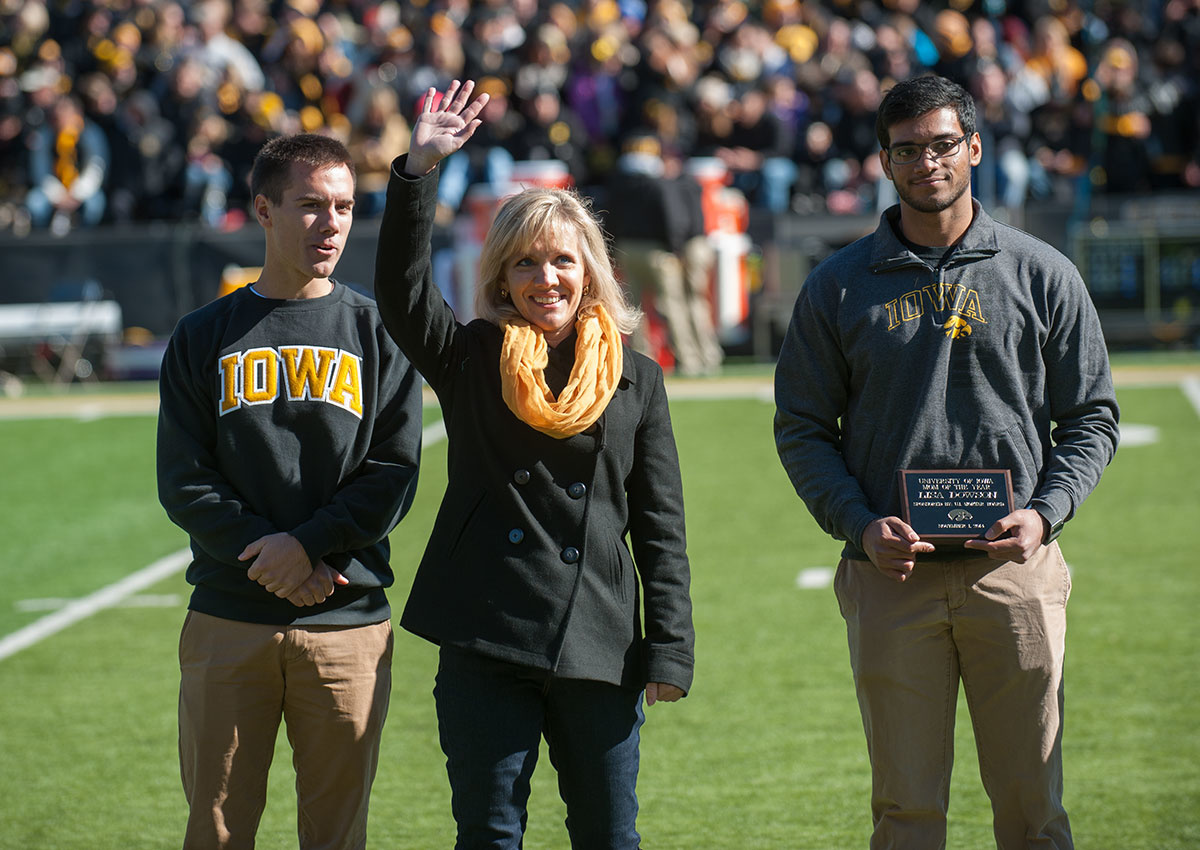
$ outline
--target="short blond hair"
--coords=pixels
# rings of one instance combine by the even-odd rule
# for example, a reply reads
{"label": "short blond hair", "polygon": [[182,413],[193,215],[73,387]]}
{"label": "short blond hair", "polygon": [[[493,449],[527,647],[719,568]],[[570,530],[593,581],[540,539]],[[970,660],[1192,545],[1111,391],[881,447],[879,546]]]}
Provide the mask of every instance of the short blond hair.
{"label": "short blond hair", "polygon": [[589,279],[588,291],[581,299],[580,312],[595,304],[603,304],[620,331],[627,334],[635,330],[642,320],[642,312],[629,302],[614,272],[606,237],[587,200],[571,189],[530,188],[508,198],[497,211],[483,243],[480,256],[479,281],[475,293],[475,309],[477,316],[501,327],[505,321],[524,319],[504,291],[506,265],[516,254],[524,252],[544,234],[563,232],[562,228],[573,228],[578,237],[585,271]]}

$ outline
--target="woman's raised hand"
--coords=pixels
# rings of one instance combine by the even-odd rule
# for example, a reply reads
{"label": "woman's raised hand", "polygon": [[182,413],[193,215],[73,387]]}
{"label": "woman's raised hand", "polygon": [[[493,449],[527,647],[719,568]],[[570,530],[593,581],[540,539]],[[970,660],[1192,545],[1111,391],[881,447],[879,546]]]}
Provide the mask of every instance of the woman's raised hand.
{"label": "woman's raised hand", "polygon": [[485,92],[468,105],[475,82],[468,80],[464,85],[455,79],[449,86],[435,110],[436,88],[430,88],[426,93],[422,110],[412,130],[410,147],[405,170],[412,175],[424,175],[433,169],[442,159],[460,149],[482,123],[477,116],[490,97]]}

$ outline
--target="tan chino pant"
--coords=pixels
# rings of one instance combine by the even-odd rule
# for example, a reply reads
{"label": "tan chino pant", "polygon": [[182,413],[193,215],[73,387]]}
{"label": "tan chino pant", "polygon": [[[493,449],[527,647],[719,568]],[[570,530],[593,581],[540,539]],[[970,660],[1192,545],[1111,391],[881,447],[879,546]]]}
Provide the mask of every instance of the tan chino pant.
{"label": "tan chino pant", "polygon": [[921,850],[945,847],[958,686],[961,679],[973,724],[982,780],[992,804],[995,837],[1000,850],[1073,847],[1063,802],[1061,751],[1065,609],[1072,582],[1057,543],[1050,543],[1024,564],[988,560],[920,561],[907,581],[900,583],[882,575],[869,561],[841,561],[834,586],[847,625],[850,654],[873,774],[872,809],[874,829],[870,847]]}
{"label": "tan chino pant", "polygon": [[243,623],[189,611],[180,637],[179,747],[183,785],[190,808],[184,850],[252,848],[266,799],[267,779],[281,718],[285,721],[297,779],[299,847],[303,850],[347,850],[365,847],[369,792],[376,772],[380,737],[386,716],[391,686],[392,632],[390,622],[354,627],[323,626],[291,627]]}

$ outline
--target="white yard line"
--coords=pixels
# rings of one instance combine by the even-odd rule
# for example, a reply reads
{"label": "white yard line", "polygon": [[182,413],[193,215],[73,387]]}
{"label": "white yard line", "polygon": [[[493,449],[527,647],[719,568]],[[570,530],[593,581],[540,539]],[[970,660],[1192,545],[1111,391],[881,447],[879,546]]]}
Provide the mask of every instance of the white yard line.
{"label": "white yard line", "polygon": [[1200,416],[1200,378],[1191,377],[1183,379],[1180,383],[1181,388],[1187,398],[1192,405],[1198,416]]}
{"label": "white yard line", "polygon": [[[190,549],[182,549],[163,558],[114,583],[78,600],[73,600],[58,610],[0,639],[0,661],[105,609],[116,606],[129,597],[185,569],[192,559]],[[422,438],[425,447],[439,443],[446,435],[444,423],[440,420],[424,428]]]}
{"label": "white yard line", "polygon": [[190,550],[184,549],[171,554],[151,564],[115,583],[77,600],[21,629],[0,639],[0,661],[62,630],[107,608],[114,606],[132,594],[151,586],[183,569],[191,559]]}
{"label": "white yard line", "polygon": [[427,447],[435,444],[446,438],[446,433],[444,420],[439,420],[427,426],[423,429],[422,440],[423,447]]}

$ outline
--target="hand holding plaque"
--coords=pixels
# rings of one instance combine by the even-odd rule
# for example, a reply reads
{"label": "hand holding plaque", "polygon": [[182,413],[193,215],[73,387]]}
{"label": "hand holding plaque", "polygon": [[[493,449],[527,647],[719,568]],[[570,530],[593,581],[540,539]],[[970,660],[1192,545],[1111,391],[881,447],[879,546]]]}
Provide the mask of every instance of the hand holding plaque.
{"label": "hand holding plaque", "polygon": [[915,470],[899,470],[902,517],[922,539],[966,540],[981,537],[995,522],[1013,511],[1013,500],[1010,471],[1006,469],[987,469]]}

